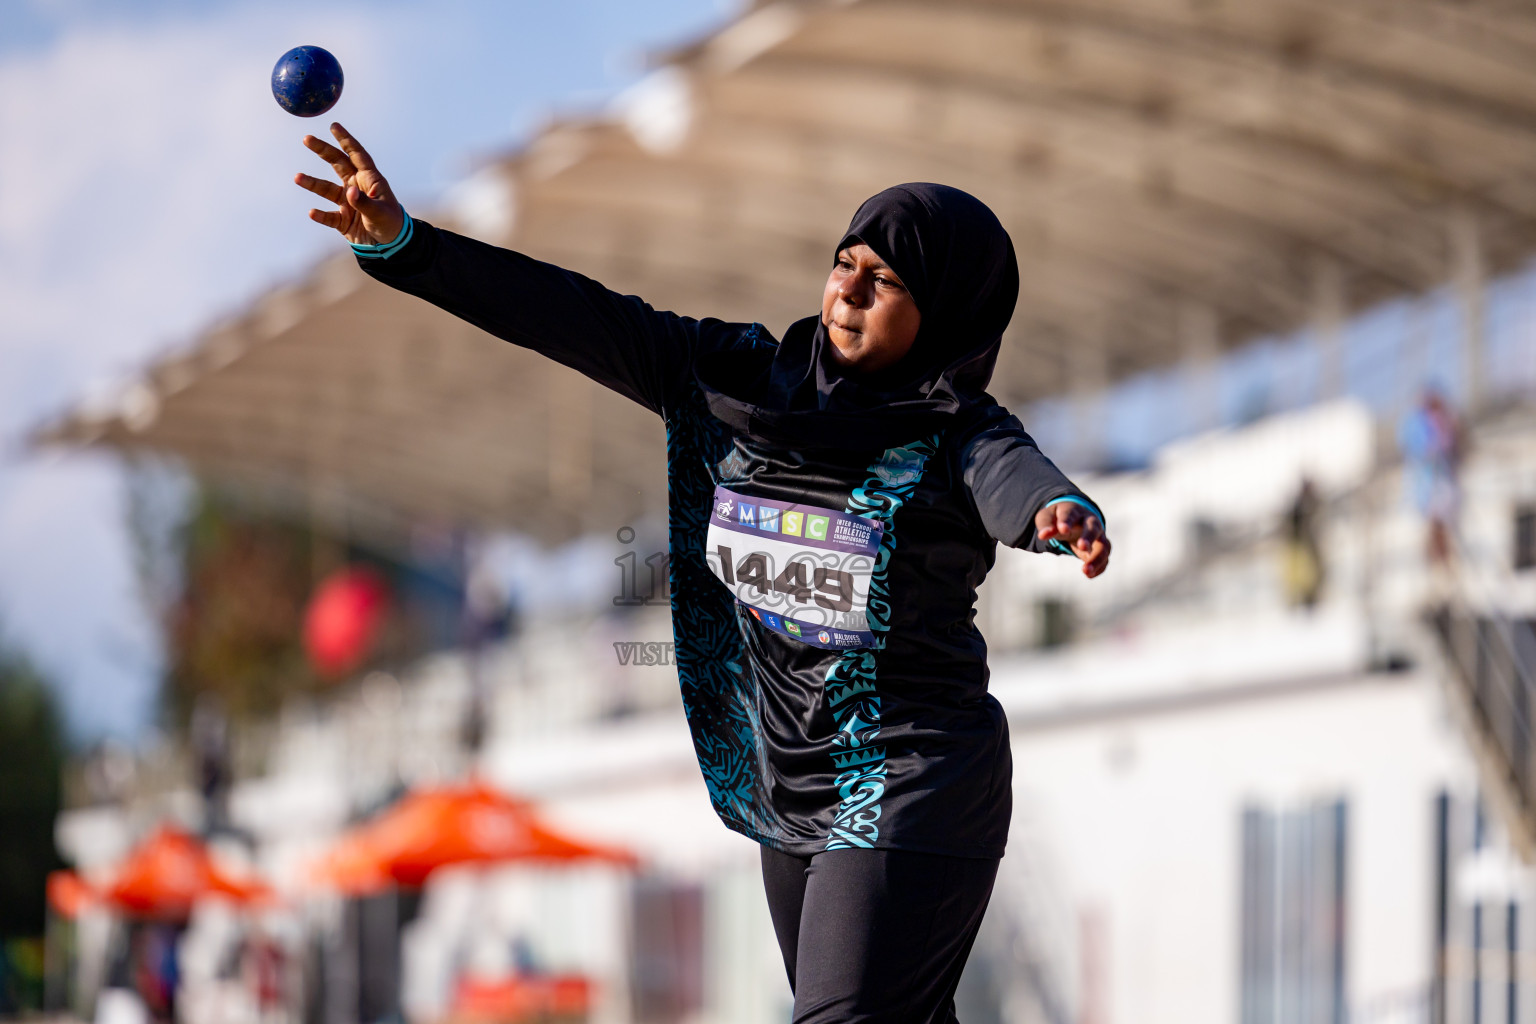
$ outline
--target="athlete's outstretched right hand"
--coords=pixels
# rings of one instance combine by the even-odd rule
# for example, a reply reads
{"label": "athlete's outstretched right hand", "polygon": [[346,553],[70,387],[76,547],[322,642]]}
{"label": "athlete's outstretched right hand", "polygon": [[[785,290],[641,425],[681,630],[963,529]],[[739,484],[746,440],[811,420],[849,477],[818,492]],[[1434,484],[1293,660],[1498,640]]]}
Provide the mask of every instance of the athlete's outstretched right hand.
{"label": "athlete's outstretched right hand", "polygon": [[309,210],[309,217],[316,222],[334,228],[353,244],[386,244],[393,241],[404,227],[405,217],[403,209],[366,150],[340,123],[332,123],[331,130],[341,149],[311,135],[305,136],[302,144],[330,164],[340,179],[340,184],[301,173],[294,176],[296,184],[336,204],[336,211]]}

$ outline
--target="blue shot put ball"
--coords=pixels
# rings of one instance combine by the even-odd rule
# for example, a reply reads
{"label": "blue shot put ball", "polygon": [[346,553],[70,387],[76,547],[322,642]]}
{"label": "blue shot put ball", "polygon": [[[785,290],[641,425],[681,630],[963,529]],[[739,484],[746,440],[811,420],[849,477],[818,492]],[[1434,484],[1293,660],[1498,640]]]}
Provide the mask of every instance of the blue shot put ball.
{"label": "blue shot put ball", "polygon": [[329,111],[340,98],[343,86],[343,71],[337,59],[328,51],[318,46],[304,45],[293,48],[282,55],[273,70],[271,82],[273,94],[279,105],[290,114],[302,117],[314,117]]}

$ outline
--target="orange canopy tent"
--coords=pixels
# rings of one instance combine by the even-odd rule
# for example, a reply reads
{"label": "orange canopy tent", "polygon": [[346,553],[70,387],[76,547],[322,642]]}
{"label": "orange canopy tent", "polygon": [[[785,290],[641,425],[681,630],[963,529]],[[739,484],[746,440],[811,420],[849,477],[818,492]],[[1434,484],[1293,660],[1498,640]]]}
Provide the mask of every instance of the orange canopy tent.
{"label": "orange canopy tent", "polygon": [[57,870],[49,873],[46,885],[46,894],[50,906],[63,917],[72,919],[78,916],[86,906],[98,900],[99,896],[95,889],[75,872],[67,870]]}
{"label": "orange canopy tent", "polygon": [[89,902],[100,901],[134,917],[167,920],[185,920],[198,900],[208,896],[221,896],[240,903],[255,903],[273,898],[271,890],[259,882],[237,878],[217,866],[204,843],[188,833],[164,825],[133,849],[102,886],[92,886],[71,872],[56,872],[49,878],[48,895],[57,911],[72,917]]}
{"label": "orange canopy tent", "polygon": [[435,869],[454,864],[523,861],[554,863],[589,861],[633,867],[638,861],[629,851],[587,843],[562,835],[540,820],[532,804],[476,783],[423,789],[412,793],[379,816],[344,836],[317,864],[315,879],[350,895],[363,895],[394,885],[418,888]]}
{"label": "orange canopy tent", "polygon": [[512,1021],[586,1020],[594,999],[592,980],[579,975],[556,975],[506,978],[494,981],[463,979],[458,986],[450,1019],[457,1024],[500,1024]]}

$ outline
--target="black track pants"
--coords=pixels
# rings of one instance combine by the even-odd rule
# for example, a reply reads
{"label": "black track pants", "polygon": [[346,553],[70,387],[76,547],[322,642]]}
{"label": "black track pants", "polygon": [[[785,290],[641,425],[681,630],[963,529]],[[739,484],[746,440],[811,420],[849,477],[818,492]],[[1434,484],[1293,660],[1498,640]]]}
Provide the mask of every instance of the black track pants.
{"label": "black track pants", "polygon": [[762,870],[769,908],[794,997],[793,1024],[953,1024],[956,1020],[953,996],[987,906],[998,867],[998,860],[971,859],[898,851],[843,849],[800,858],[764,847],[761,851]]}

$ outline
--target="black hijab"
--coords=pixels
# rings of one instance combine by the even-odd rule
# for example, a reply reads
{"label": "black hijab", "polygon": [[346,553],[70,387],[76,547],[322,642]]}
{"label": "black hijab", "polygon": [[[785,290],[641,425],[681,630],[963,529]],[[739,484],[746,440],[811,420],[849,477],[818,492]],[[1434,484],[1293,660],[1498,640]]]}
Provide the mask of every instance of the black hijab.
{"label": "black hijab", "polygon": [[1019,288],[1018,266],[1010,238],[992,211],[982,201],[959,189],[931,183],[911,183],[890,187],[862,204],[833,253],[860,243],[867,245],[899,275],[921,312],[919,333],[910,352],[895,365],[873,375],[846,374],[830,357],[831,343],[819,314],[794,323],[776,350],[770,367],[753,372],[731,355],[701,359],[696,371],[714,415],[744,432],[786,444],[865,448],[905,443],[943,426],[945,420],[984,400],[1003,334],[1013,313]]}

